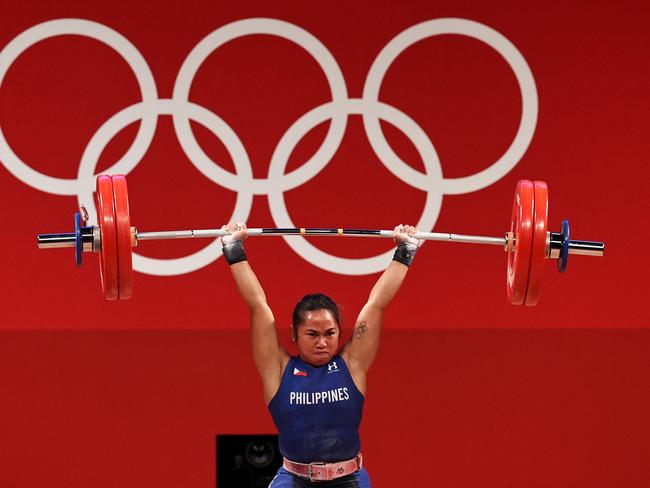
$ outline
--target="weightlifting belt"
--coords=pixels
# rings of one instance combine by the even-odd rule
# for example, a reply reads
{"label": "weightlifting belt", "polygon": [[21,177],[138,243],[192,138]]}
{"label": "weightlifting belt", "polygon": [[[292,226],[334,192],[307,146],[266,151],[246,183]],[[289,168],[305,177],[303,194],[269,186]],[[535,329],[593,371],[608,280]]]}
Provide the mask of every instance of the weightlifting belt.
{"label": "weightlifting belt", "polygon": [[334,463],[314,462],[307,464],[294,462],[284,458],[283,466],[288,471],[298,476],[314,481],[328,481],[357,472],[362,466],[362,455],[360,452],[356,457],[349,460]]}

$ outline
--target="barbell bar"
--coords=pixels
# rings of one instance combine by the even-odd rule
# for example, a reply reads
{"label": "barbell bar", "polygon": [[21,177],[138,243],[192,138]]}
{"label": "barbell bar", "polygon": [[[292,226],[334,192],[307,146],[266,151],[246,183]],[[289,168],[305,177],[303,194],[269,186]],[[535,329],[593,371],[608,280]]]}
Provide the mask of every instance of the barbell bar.
{"label": "barbell bar", "polygon": [[[560,232],[548,232],[548,186],[542,181],[520,180],[517,184],[513,205],[510,230],[502,237],[493,237],[433,232],[419,232],[413,237],[425,240],[493,245],[502,247],[508,253],[507,278],[507,294],[509,302],[516,305],[524,304],[530,306],[537,304],[540,295],[543,264],[548,259],[558,260],[558,271],[565,272],[569,255],[604,256],[604,242],[569,239],[569,221],[563,221]],[[99,253],[100,271],[103,292],[105,300],[130,299],[133,292],[132,250],[140,241],[155,240],[205,238],[214,238],[229,235],[227,231],[216,229],[179,230],[142,232],[131,226],[126,178],[122,175],[98,175],[95,197],[98,219],[97,225],[87,225],[87,213],[82,205],[83,215],[75,213],[75,232],[70,233],[38,234],[37,241],[39,249],[75,247],[76,264],[81,265],[82,253],[93,252]],[[248,228],[248,236],[332,236],[392,238],[393,230],[354,229],[350,228]]]}

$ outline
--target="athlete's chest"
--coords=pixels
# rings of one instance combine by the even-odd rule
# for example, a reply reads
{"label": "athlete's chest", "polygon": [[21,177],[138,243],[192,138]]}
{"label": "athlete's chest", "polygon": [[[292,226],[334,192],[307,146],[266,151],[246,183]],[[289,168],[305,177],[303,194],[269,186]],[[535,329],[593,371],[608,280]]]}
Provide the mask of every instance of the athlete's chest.
{"label": "athlete's chest", "polygon": [[284,402],[291,406],[296,405],[316,405],[349,401],[355,393],[351,376],[340,360],[334,359],[326,366],[314,368],[307,365],[295,362],[289,364],[290,369],[285,376],[281,390]]}

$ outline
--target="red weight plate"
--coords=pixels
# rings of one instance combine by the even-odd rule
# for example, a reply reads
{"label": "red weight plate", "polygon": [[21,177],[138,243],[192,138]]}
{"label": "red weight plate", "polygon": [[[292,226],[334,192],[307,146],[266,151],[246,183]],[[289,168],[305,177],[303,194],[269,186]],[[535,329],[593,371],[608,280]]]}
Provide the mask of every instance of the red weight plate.
{"label": "red weight plate", "polygon": [[98,223],[100,230],[101,241],[100,266],[100,273],[102,281],[102,287],[105,300],[116,300],[118,297],[118,271],[117,242],[112,179],[108,176],[102,175],[97,178],[96,194],[96,198],[98,217]]}
{"label": "red weight plate", "polygon": [[514,305],[522,305],[525,299],[530,265],[533,233],[534,215],[534,184],[529,180],[520,180],[517,185],[514,199],[510,231],[514,234],[515,242],[514,249],[508,252],[507,287],[507,294],[509,302]]}
{"label": "red weight plate", "polygon": [[113,194],[115,209],[115,217],[117,241],[118,273],[118,281],[119,285],[118,298],[122,300],[131,298],[133,291],[133,279],[131,237],[131,229],[128,196],[126,177],[122,175],[112,175]]}
{"label": "red weight plate", "polygon": [[527,289],[524,303],[528,306],[533,306],[537,304],[540,294],[543,269],[546,258],[547,236],[548,206],[548,189],[546,183],[542,181],[534,181],[534,224],[531,257]]}

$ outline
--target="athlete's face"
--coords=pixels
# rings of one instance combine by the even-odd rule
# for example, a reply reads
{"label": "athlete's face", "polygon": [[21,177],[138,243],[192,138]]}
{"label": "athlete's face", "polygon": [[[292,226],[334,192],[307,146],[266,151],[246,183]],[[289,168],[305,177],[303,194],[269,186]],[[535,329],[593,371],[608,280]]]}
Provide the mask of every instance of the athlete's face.
{"label": "athlete's face", "polygon": [[322,366],[328,364],[336,353],[338,348],[339,334],[339,327],[330,311],[322,309],[321,310],[309,311],[305,313],[305,319],[296,329],[292,330],[295,338],[301,359],[312,366]]}

